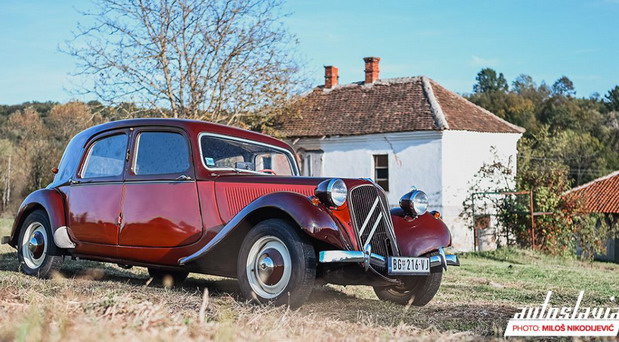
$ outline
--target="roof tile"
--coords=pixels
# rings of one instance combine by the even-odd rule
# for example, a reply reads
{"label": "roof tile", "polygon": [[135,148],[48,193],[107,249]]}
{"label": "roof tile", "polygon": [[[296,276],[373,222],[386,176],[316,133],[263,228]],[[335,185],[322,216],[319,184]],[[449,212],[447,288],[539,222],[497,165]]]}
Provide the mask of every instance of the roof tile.
{"label": "roof tile", "polygon": [[580,201],[581,206],[580,209],[586,212],[595,213],[614,213],[619,214],[619,170],[608,175],[597,179],[568,191],[564,194],[566,198]]}
{"label": "roof tile", "polygon": [[346,135],[357,135],[398,132],[442,130],[447,129],[489,132],[521,133],[525,130],[509,123],[441,86],[435,82],[422,76],[379,80],[371,84],[360,82],[338,86],[332,89],[326,89],[320,85],[306,95],[303,108],[297,116],[286,118],[281,129],[286,137],[314,137]]}

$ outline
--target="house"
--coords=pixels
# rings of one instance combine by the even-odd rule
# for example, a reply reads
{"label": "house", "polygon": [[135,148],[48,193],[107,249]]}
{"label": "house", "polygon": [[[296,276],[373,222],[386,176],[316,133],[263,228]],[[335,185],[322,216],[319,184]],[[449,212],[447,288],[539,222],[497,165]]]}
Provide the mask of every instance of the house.
{"label": "house", "polygon": [[[608,224],[616,226],[619,224],[619,170],[605,176],[574,188],[564,193],[564,196],[568,199],[579,201],[579,210],[588,213],[600,213],[605,214]],[[598,258],[603,260],[612,261],[619,263],[619,236],[616,236],[607,242],[606,251],[606,255],[599,255]]]}
{"label": "house", "polygon": [[517,151],[517,142],[525,130],[507,122],[424,76],[380,79],[379,57],[366,57],[365,62],[365,81],[342,85],[338,84],[338,69],[334,66],[325,66],[325,83],[307,93],[300,114],[287,119],[283,124],[283,132],[300,156],[303,176],[371,178],[386,190],[390,206],[397,206],[400,197],[414,186],[426,192],[430,198],[430,210],[439,210],[452,231],[454,246],[463,251],[471,250],[474,245],[471,223],[460,217],[471,181],[482,165],[494,162],[498,158],[507,163],[509,159],[514,170]]}

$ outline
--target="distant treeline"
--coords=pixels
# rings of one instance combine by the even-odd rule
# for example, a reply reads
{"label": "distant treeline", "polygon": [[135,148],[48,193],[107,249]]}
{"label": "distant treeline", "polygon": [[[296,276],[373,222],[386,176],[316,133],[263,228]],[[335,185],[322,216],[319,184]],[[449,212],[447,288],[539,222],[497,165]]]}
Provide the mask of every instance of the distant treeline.
{"label": "distant treeline", "polygon": [[[577,97],[573,82],[566,77],[562,77],[551,85],[542,82],[538,85],[530,76],[521,75],[509,84],[503,75],[487,67],[479,72],[471,94],[465,97],[508,121],[528,129],[519,145],[519,164],[525,168],[533,166],[538,170],[556,171],[565,169],[570,186],[578,185],[615,170],[619,169],[619,85],[602,95],[595,95],[587,98]],[[85,103],[79,102],[60,103],[54,102],[27,102],[15,105],[0,105],[0,184],[1,210],[14,210],[24,196],[36,189],[43,187],[50,182],[53,176],[49,170],[57,165],[66,144],[73,135],[90,126],[107,121],[133,117],[156,117],[172,113],[160,108],[151,110],[138,107],[129,103],[113,106],[106,106],[96,100]],[[259,125],[253,125],[250,118],[237,124],[244,127],[258,130],[267,128],[269,134],[277,134],[276,125],[263,122],[263,115]],[[268,120],[277,121],[278,117],[274,114]],[[291,112],[282,109],[278,114]]]}
{"label": "distant treeline", "polygon": [[520,158],[531,158],[534,163],[547,164],[549,168],[556,168],[558,164],[568,166],[570,178],[574,187],[619,169],[619,85],[602,95],[596,93],[589,97],[577,97],[573,82],[565,75],[549,85],[544,82],[537,84],[531,76],[522,74],[509,84],[502,74],[486,67],[478,73],[472,94],[466,96],[469,100],[510,122],[527,129],[521,144],[526,144],[536,153],[527,155],[528,149],[519,148]]}

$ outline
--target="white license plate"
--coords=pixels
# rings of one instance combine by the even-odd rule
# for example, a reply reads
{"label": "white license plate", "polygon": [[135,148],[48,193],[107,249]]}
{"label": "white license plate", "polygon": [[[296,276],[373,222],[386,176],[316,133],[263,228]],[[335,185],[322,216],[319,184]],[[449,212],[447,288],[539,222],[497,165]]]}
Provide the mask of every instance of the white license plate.
{"label": "white license plate", "polygon": [[429,258],[419,257],[388,257],[388,274],[393,275],[424,275],[430,273],[430,262]]}

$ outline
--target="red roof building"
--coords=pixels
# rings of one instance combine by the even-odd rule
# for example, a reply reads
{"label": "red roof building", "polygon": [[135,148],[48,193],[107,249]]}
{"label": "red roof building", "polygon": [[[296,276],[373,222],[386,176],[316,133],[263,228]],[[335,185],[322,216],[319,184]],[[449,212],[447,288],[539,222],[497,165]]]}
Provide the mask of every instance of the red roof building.
{"label": "red roof building", "polygon": [[[325,66],[325,83],[314,88],[304,96],[300,113],[284,120],[282,130],[299,156],[303,176],[370,178],[386,190],[390,206],[397,206],[400,197],[413,186],[429,194],[431,210],[440,210],[451,229],[454,245],[461,250],[471,250],[475,244],[469,222],[463,221],[460,216],[471,182],[482,166],[500,161],[516,170],[517,143],[525,129],[508,122],[447,89],[428,77],[422,76],[380,79],[379,57],[366,57],[365,61],[364,80],[348,84],[340,85],[336,66]],[[489,233],[488,248],[492,248],[498,238]],[[477,245],[485,245],[480,240]]]}
{"label": "red roof building", "polygon": [[564,194],[567,198],[576,200],[580,202],[581,208],[584,212],[596,213],[619,214],[619,170],[615,172],[572,189],[568,191]]}
{"label": "red roof building", "polygon": [[[501,133],[523,133],[524,129],[508,122],[488,111],[472,103],[461,96],[448,90],[431,79],[425,76],[382,79],[373,79],[371,75],[366,77],[366,81],[342,85],[337,84],[337,67],[327,66],[325,72],[326,83],[315,88],[305,96],[300,114],[289,118],[284,122],[283,129],[285,135],[291,138],[304,137],[345,136],[397,132],[456,130],[465,131]],[[371,66],[378,69],[378,61]],[[366,74],[368,66],[366,61]]]}

